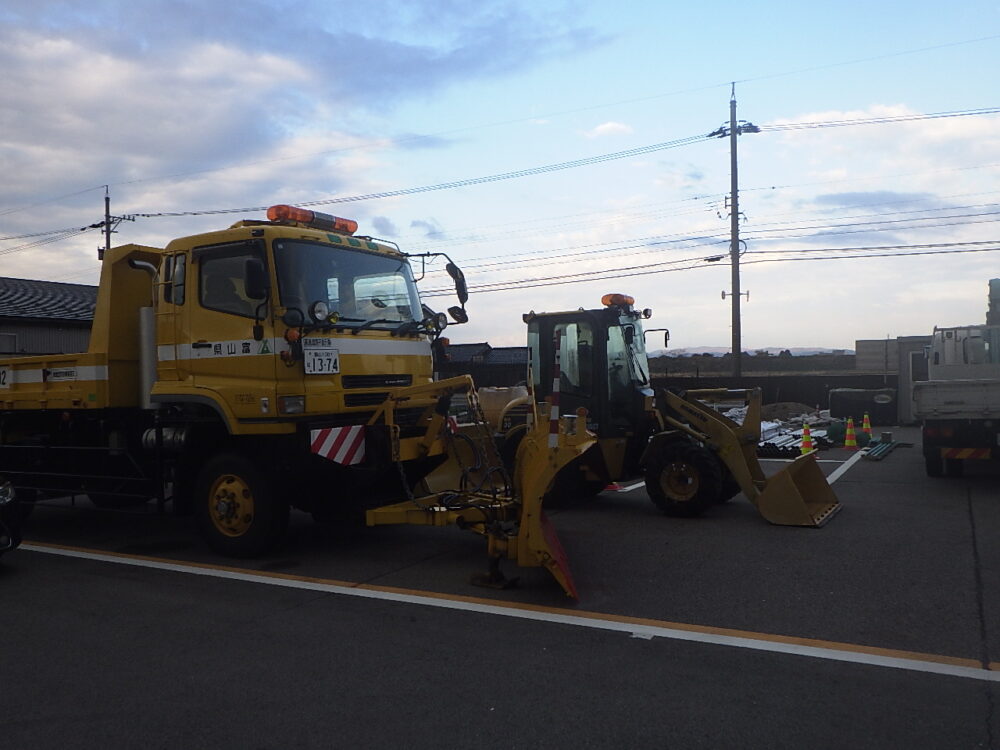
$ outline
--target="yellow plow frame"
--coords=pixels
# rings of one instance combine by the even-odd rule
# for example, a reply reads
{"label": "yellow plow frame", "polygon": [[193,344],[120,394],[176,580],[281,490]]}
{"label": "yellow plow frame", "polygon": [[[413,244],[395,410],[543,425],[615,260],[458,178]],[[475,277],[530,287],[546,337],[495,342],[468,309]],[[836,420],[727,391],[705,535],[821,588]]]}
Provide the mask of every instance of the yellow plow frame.
{"label": "yellow plow frame", "polygon": [[[406,524],[434,526],[456,525],[487,537],[490,572],[473,577],[473,583],[500,588],[513,584],[500,573],[500,560],[508,559],[523,567],[545,567],[570,597],[578,596],[568,564],[555,531],[542,510],[542,501],[560,470],[595,444],[595,436],[585,430],[586,418],[559,419],[557,432],[550,421],[539,420],[536,407],[528,430],[518,447],[513,478],[506,471],[496,448],[492,432],[480,409],[474,385],[469,375],[396,391],[372,420],[382,419],[391,424],[394,405],[421,398],[434,397],[438,404],[422,438],[399,439],[393,450],[395,456],[432,455],[443,450],[449,454],[448,462],[435,475],[435,489],[447,481],[453,487],[431,491],[427,482],[420,484],[427,492],[406,500],[366,511],[367,525]],[[455,435],[448,426],[446,403],[456,394],[466,394],[475,422],[463,435]],[[406,440],[417,441],[406,447]]]}
{"label": "yellow plow frame", "polygon": [[[785,468],[770,477],[764,475],[756,454],[761,432],[761,390],[756,388],[747,390],[706,389],[686,391],[683,395],[667,390],[660,391],[665,423],[689,435],[712,449],[729,470],[743,492],[766,520],[773,524],[818,527],[830,520],[842,506],[816,462],[815,451],[802,455]],[[738,424],[708,405],[729,400],[740,398],[748,409],[742,424]]]}

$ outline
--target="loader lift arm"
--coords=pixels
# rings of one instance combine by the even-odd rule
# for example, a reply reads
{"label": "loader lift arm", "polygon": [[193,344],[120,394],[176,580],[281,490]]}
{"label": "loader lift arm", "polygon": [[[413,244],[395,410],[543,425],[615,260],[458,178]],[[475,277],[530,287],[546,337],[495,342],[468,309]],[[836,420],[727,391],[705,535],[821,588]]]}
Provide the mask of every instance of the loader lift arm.
{"label": "loader lift arm", "polygon": [[[717,389],[704,389],[682,392],[663,388],[658,394],[661,415],[666,424],[708,447],[726,467],[739,487],[766,520],[776,525],[822,526],[842,507],[816,462],[815,453],[808,453],[797,458],[787,467],[770,477],[765,476],[755,452],[760,438],[761,390],[757,388],[739,390]],[[711,407],[712,402],[729,401],[741,398],[748,411],[741,425]],[[649,450],[655,450],[654,445],[665,437],[655,436]]]}

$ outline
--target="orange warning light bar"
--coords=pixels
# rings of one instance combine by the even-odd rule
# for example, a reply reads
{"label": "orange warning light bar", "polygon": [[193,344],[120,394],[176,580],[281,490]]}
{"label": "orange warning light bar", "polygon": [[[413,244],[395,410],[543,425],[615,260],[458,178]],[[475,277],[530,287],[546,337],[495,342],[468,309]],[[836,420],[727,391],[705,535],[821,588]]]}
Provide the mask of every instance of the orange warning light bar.
{"label": "orange warning light bar", "polygon": [[602,297],[602,304],[606,306],[633,306],[635,301],[632,296],[621,294],[607,294]]}
{"label": "orange warning light bar", "polygon": [[267,211],[267,217],[269,221],[277,222],[298,223],[312,228],[344,234],[352,235],[359,229],[356,221],[306,209],[283,204],[270,206]]}

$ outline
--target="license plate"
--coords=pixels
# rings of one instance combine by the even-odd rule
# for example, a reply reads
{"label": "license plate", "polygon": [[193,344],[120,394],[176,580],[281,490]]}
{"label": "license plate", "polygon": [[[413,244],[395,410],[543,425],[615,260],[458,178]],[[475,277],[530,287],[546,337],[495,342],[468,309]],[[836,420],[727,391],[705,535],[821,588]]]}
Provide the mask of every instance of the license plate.
{"label": "license plate", "polygon": [[306,374],[337,374],[340,372],[339,365],[339,351],[336,349],[306,349],[303,351],[304,357],[304,370]]}

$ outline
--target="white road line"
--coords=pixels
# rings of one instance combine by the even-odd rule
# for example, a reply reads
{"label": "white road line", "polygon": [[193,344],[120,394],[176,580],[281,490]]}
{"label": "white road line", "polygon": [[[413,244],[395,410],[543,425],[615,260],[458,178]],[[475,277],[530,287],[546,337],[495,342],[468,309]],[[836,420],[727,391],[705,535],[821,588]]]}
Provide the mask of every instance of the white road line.
{"label": "white road line", "polygon": [[516,618],[520,619],[625,633],[635,638],[648,639],[656,637],[784,654],[972,679],[989,682],[1000,682],[1000,671],[920,659],[881,655],[857,651],[820,647],[800,644],[622,621],[593,615],[587,616],[544,610],[495,605],[482,602],[445,598],[426,594],[364,588],[274,575],[265,575],[162,561],[43,546],[26,543],[21,545],[22,550],[138,567],[295,589],[300,589],[370,599]]}
{"label": "white road line", "polygon": [[645,483],[644,481],[640,481],[627,486],[620,486],[616,491],[620,493],[630,492],[641,487],[644,487]]}
{"label": "white road line", "polygon": [[832,485],[836,481],[854,465],[857,461],[861,459],[864,453],[860,451],[856,453],[846,462],[827,477],[828,484]]}

